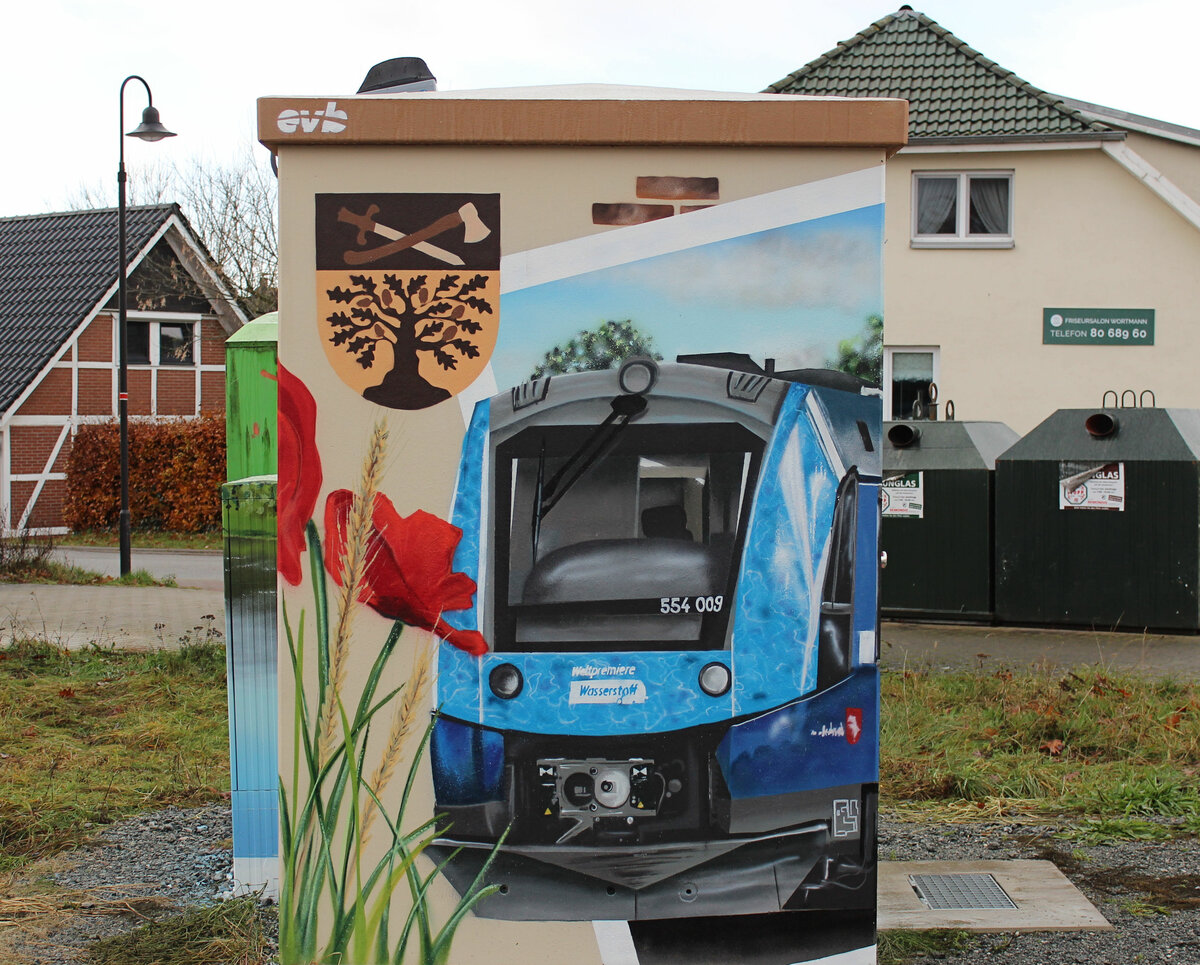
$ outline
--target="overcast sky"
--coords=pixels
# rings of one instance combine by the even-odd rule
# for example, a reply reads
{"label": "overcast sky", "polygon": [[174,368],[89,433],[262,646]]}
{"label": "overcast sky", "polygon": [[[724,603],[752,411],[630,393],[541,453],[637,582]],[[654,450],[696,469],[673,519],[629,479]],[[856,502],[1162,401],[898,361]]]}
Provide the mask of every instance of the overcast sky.
{"label": "overcast sky", "polygon": [[[123,77],[136,72],[150,81],[163,122],[179,136],[153,145],[127,140],[126,163],[130,170],[159,158],[183,161],[197,155],[224,161],[255,141],[254,99],[266,95],[336,95],[353,93],[372,64],[396,56],[425,57],[442,90],[569,83],[613,83],[715,90],[759,91],[896,8],[884,0],[744,0],[740,2],[627,0],[468,0],[421,4],[406,0],[358,0],[351,4],[217,0],[183,3],[158,0],[25,0],[6,14],[0,70],[9,106],[0,162],[0,216],[61,210],[82,185],[116,184],[118,91]],[[1003,3],[933,0],[913,5],[996,62],[1043,89],[1200,129],[1194,46],[1195,6],[1182,0],[1009,0]],[[125,131],[137,125],[145,100],[139,85],[126,88]]]}

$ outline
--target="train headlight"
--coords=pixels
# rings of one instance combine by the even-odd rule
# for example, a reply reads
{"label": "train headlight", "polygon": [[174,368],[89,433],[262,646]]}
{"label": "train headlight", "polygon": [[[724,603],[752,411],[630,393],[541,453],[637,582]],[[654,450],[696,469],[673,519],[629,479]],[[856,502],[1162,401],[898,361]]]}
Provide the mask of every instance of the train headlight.
{"label": "train headlight", "polygon": [[518,668],[512,664],[504,663],[493,668],[489,675],[489,687],[496,697],[507,700],[515,698],[521,691],[523,687],[523,678]]}
{"label": "train headlight", "polygon": [[701,669],[698,679],[700,688],[708,695],[714,697],[722,696],[729,691],[731,684],[731,674],[729,668],[722,663],[714,662],[706,665]]}
{"label": "train headlight", "polygon": [[577,808],[584,808],[593,801],[595,789],[593,778],[587,773],[580,772],[571,775],[563,781],[563,795],[570,804]]}
{"label": "train headlight", "polygon": [[597,802],[607,808],[614,809],[622,807],[628,800],[631,788],[631,782],[627,769],[607,768],[599,771],[594,778],[594,795]]}
{"label": "train headlight", "polygon": [[629,394],[642,394],[650,390],[656,382],[658,374],[658,365],[650,358],[636,357],[628,360],[621,367],[618,374],[618,383],[622,391]]}

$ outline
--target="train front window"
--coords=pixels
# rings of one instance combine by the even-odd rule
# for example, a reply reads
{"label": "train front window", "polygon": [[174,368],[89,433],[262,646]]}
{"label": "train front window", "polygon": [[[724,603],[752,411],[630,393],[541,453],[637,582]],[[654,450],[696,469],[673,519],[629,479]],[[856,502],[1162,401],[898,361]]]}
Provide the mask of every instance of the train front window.
{"label": "train front window", "polygon": [[[578,475],[572,465],[586,427],[556,426],[526,430],[500,447],[497,456],[497,533],[508,537],[497,544],[497,647],[498,651],[708,649],[723,647],[746,515],[763,445],[759,438],[736,424],[644,425],[630,424]],[[574,477],[569,487],[556,489],[552,503],[545,496],[549,480]]]}

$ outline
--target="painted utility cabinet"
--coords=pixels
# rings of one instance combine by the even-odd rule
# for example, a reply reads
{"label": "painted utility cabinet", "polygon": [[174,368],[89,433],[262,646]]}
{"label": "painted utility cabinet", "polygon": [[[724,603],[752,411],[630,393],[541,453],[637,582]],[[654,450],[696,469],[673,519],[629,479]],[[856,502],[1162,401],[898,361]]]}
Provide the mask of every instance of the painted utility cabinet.
{"label": "painted utility cabinet", "polygon": [[277,667],[276,572],[276,500],[277,312],[250,321],[226,341],[226,419],[228,482],[221,488],[225,568],[225,595],[235,891],[278,891]]}
{"label": "painted utility cabinet", "polygon": [[999,457],[996,464],[996,616],[1001,622],[1064,625],[1111,630],[1200,630],[1200,409],[1125,408],[1099,410],[1059,409]]}
{"label": "painted utility cabinet", "polygon": [[994,614],[993,558],[994,540],[994,471],[996,458],[1018,440],[1018,435],[1002,422],[918,421],[885,422],[884,428],[881,548],[887,555],[887,566],[881,574],[881,606],[884,617],[953,619],[992,621]]}
{"label": "painted utility cabinet", "polygon": [[260,139],[279,155],[281,262],[279,446],[281,961],[287,964],[411,960],[508,965],[666,961],[737,962],[874,962],[879,709],[877,661],[878,519],[882,448],[879,389],[826,369],[842,341],[869,341],[871,317],[882,313],[883,163],[906,139],[905,103],[588,86],[562,88],[259,100]]}
{"label": "painted utility cabinet", "polygon": [[278,312],[272,312],[250,321],[226,340],[226,408],[227,478],[233,480],[262,475],[275,475],[277,458],[276,419],[276,374],[278,339]]}
{"label": "painted utility cabinet", "polygon": [[276,538],[276,485],[274,476],[258,476],[225,483],[221,491],[224,538],[228,690],[235,891],[242,892],[264,888],[273,895],[278,889],[278,834],[276,608],[275,544]]}

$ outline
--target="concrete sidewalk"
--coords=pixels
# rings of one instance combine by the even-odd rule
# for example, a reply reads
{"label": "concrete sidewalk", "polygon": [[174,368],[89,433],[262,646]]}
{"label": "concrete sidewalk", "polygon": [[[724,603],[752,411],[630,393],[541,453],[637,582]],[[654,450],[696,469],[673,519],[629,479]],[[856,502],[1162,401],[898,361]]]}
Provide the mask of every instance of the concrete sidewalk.
{"label": "concrete sidewalk", "polygon": [[203,638],[211,629],[225,634],[223,591],[185,588],[22,584],[0,584],[0,646],[18,638],[35,638],[73,649],[95,644],[128,648],[177,647],[182,639]]}
{"label": "concrete sidewalk", "polygon": [[893,670],[911,668],[999,670],[1045,666],[1053,668],[1091,667],[1182,679],[1200,679],[1200,635],[1035,628],[886,622],[881,629],[881,667]]}

